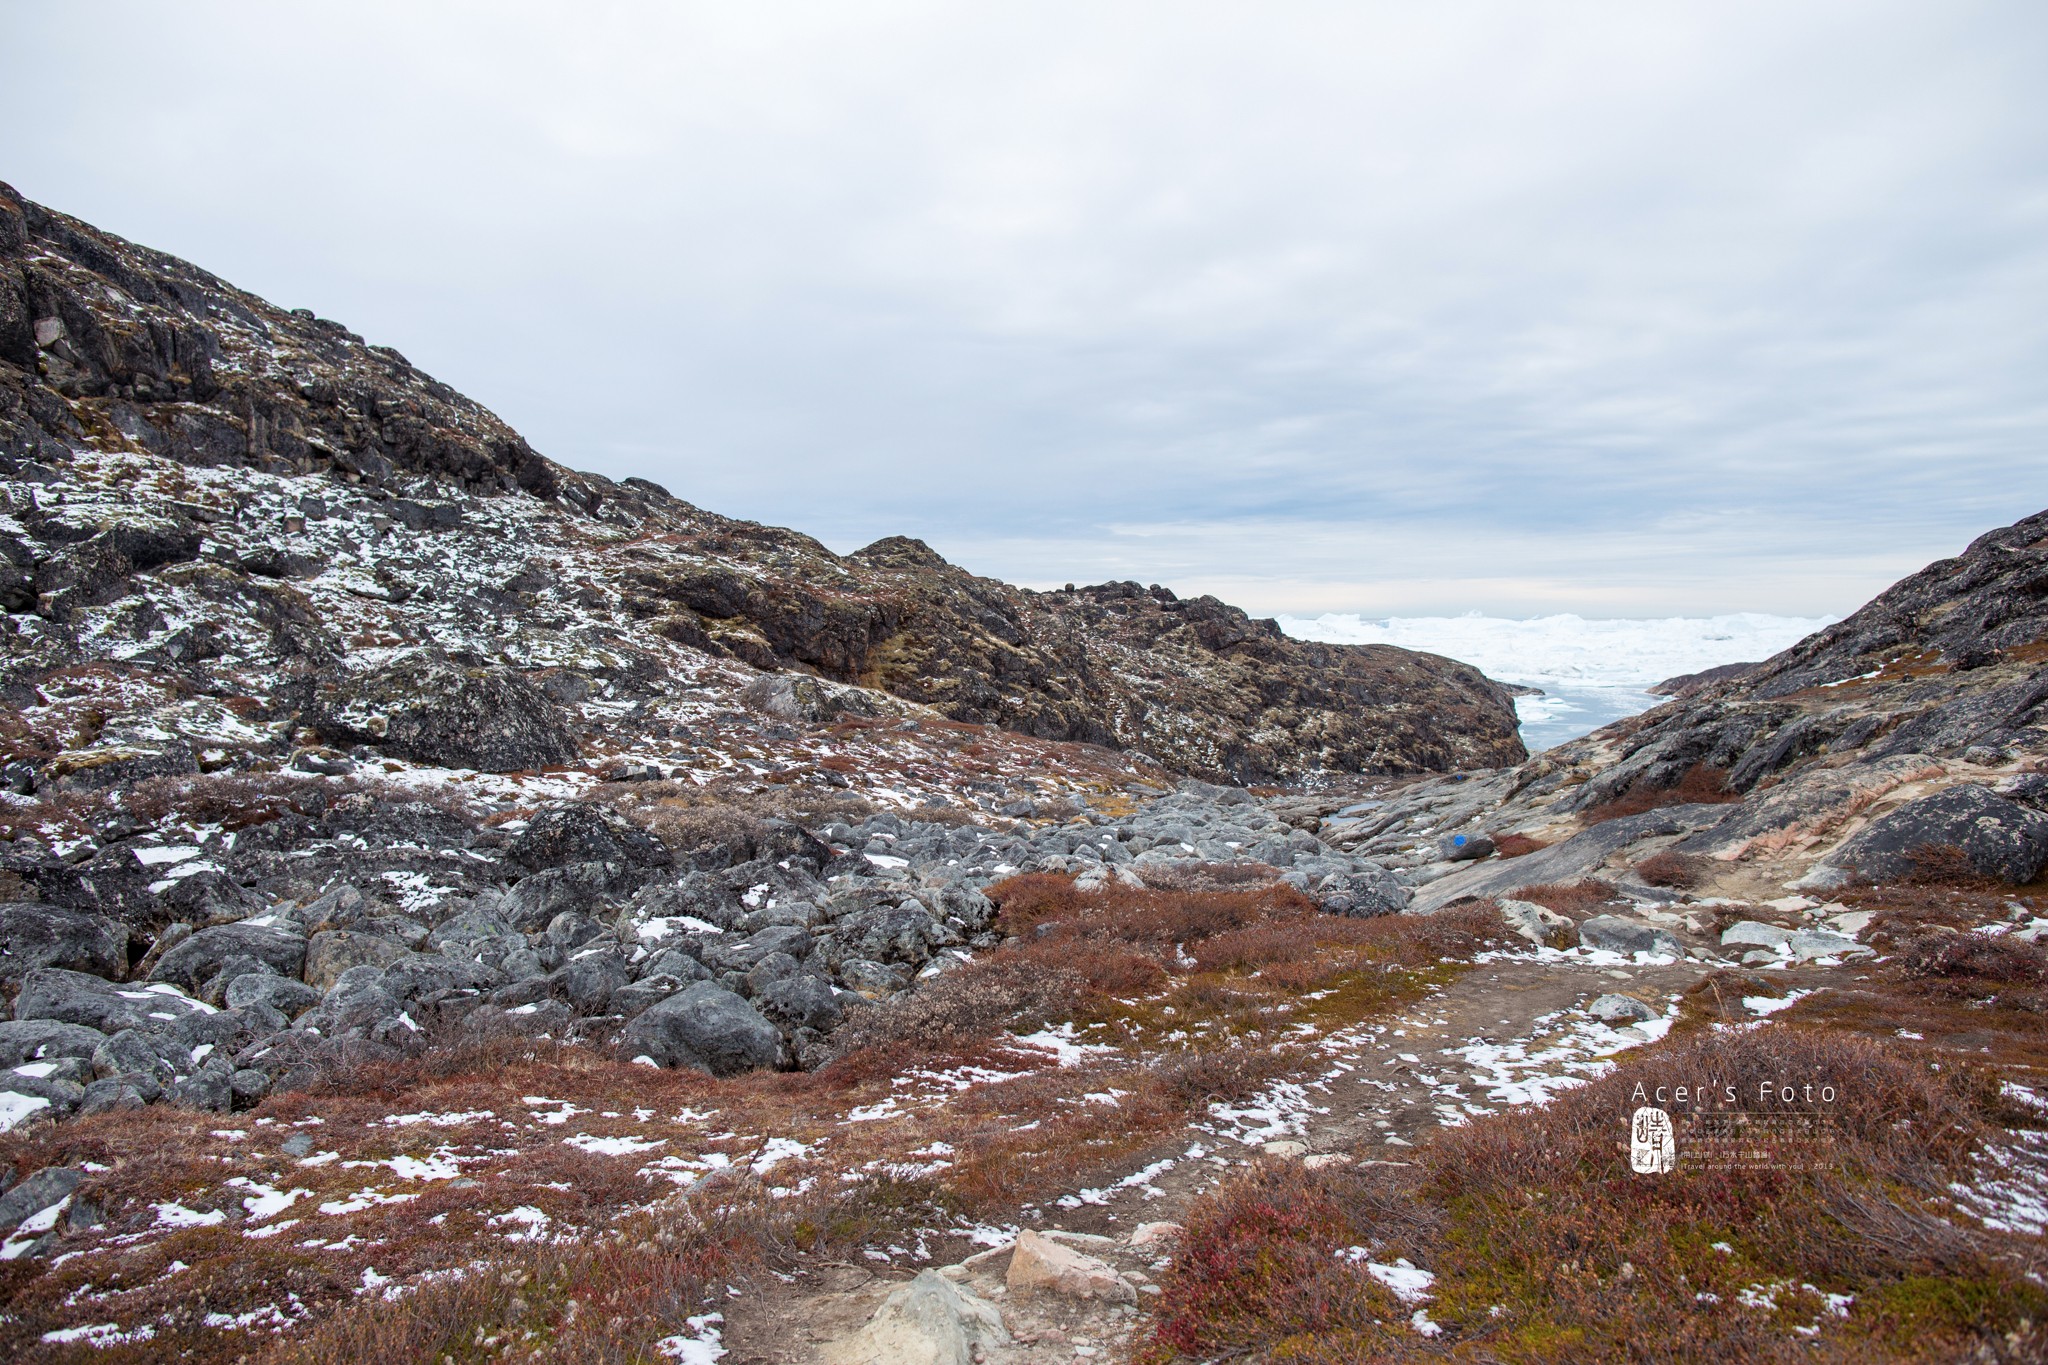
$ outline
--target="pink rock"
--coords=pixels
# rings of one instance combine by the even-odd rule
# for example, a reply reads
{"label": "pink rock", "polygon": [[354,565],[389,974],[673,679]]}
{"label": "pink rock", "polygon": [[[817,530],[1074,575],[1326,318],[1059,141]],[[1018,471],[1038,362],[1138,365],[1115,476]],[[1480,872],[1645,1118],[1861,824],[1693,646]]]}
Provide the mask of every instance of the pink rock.
{"label": "pink rock", "polygon": [[1123,1303],[1135,1303],[1136,1291],[1111,1265],[1028,1230],[1019,1234],[1007,1273],[1007,1285],[1013,1292],[1028,1293],[1047,1291],[1078,1298],[1101,1299]]}

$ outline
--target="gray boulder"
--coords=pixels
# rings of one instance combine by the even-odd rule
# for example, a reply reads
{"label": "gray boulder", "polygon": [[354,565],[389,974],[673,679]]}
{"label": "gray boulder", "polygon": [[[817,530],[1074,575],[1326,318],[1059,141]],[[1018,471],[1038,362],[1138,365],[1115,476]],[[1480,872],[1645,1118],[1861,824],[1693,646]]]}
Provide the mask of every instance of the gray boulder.
{"label": "gray boulder", "polygon": [[615,992],[629,984],[629,975],[624,964],[615,952],[596,948],[565,963],[547,978],[548,991],[583,1015],[596,1015],[608,1012]]}
{"label": "gray boulder", "polygon": [[0,1196],[0,1232],[9,1232],[34,1215],[52,1207],[73,1194],[83,1181],[82,1169],[69,1167],[49,1167],[37,1171]]}
{"label": "gray boulder", "polygon": [[1399,912],[1409,905],[1412,894],[1410,888],[1385,869],[1368,864],[1349,871],[1326,875],[1312,882],[1310,893],[1324,912],[1349,917],[1372,917]]}
{"label": "gray boulder", "polygon": [[646,1056],[663,1067],[699,1069],[721,1077],[776,1065],[781,1051],[781,1038],[774,1026],[743,998],[713,983],[703,981],[643,1010],[621,1031],[620,1046],[628,1056]]}
{"label": "gray boulder", "polygon": [[1452,834],[1441,837],[1437,844],[1437,854],[1441,860],[1454,862],[1475,861],[1488,857],[1496,850],[1493,841],[1485,835]]}
{"label": "gray boulder", "polygon": [[168,982],[190,991],[216,976],[231,957],[248,956],[265,964],[280,975],[298,977],[306,961],[307,939],[286,927],[240,923],[202,928],[162,955],[149,975],[152,982]]}
{"label": "gray boulder", "polygon": [[436,951],[502,937],[514,932],[510,924],[498,913],[479,907],[472,907],[462,911],[432,930],[426,941],[426,947]]}
{"label": "gray boulder", "polygon": [[1554,938],[1573,926],[1570,919],[1538,903],[1510,898],[1497,901],[1499,913],[1513,931],[1538,946],[1550,944]]}
{"label": "gray boulder", "polygon": [[646,867],[672,866],[673,855],[659,840],[607,808],[586,803],[573,803],[548,807],[535,814],[507,849],[512,859],[535,870],[582,862],[615,862]]}
{"label": "gray boulder", "polygon": [[[842,920],[834,931],[832,955],[841,960],[858,959],[905,964],[914,967],[924,965],[944,938],[936,921],[924,907],[913,904],[898,906],[883,906],[857,913]],[[802,959],[809,950],[791,953]]]}
{"label": "gray boulder", "polygon": [[222,1002],[231,1010],[241,1010],[261,1005],[276,1009],[288,1019],[293,1019],[320,1003],[323,995],[319,989],[293,979],[266,973],[247,973],[233,978],[227,983]]}
{"label": "gray boulder", "polygon": [[1801,930],[1789,934],[1785,947],[1792,957],[1802,962],[1825,958],[1874,956],[1874,950],[1840,934],[1816,930]]}
{"label": "gray boulder", "polygon": [[0,904],[0,983],[12,983],[37,967],[56,967],[111,978],[126,974],[128,930],[108,919],[76,910],[34,903]]}
{"label": "gray boulder", "polygon": [[611,898],[631,894],[647,880],[648,871],[620,862],[582,862],[551,868],[521,879],[506,895],[500,908],[503,918],[517,931],[531,933],[542,931],[558,914],[572,910],[588,912]]}
{"label": "gray boulder", "polygon": [[1579,924],[1580,945],[1588,948],[1606,950],[1623,954],[1648,953],[1682,958],[1686,955],[1683,945],[1668,931],[1646,922],[1613,915],[1604,915],[1591,918]]}
{"label": "gray boulder", "polygon": [[1781,927],[1754,921],[1740,921],[1722,932],[1720,942],[1723,947],[1746,946],[1774,949],[1784,946],[1791,937],[1792,931]]}
{"label": "gray boulder", "polygon": [[380,668],[346,678],[318,700],[306,719],[328,743],[341,747],[367,742],[392,755],[425,763],[498,772],[533,770],[574,761],[579,751],[566,713],[554,700],[520,675],[502,667],[459,665],[437,651],[421,649]]}
{"label": "gray boulder", "polygon": [[676,976],[664,974],[651,974],[614,990],[610,996],[609,1007],[611,1013],[630,1019],[651,1006],[683,989],[687,982]]}
{"label": "gray boulder", "polygon": [[15,1002],[15,1020],[44,1020],[82,1025],[110,1035],[128,1028],[153,1028],[176,1024],[192,1016],[210,1013],[209,1007],[184,995],[171,985],[118,986],[96,977],[57,968],[43,968],[27,973]]}
{"label": "gray boulder", "polygon": [[1647,1004],[1632,997],[1609,993],[1602,995],[1590,1003],[1588,1010],[1594,1017],[1606,1023],[1618,1025],[1650,1020],[1656,1017],[1656,1012]]}
{"label": "gray boulder", "polygon": [[1913,871],[1913,855],[1927,847],[1958,846],[1979,875],[2019,886],[2034,880],[2048,864],[2048,816],[2012,801],[1978,785],[1960,785],[1916,799],[1873,821],[1823,860],[1828,867],[1876,881],[1897,880]]}
{"label": "gray boulder", "polygon": [[791,1028],[804,1027],[824,1033],[837,1026],[844,1014],[836,990],[820,976],[798,972],[769,982],[759,989],[754,1000],[767,1017]]}
{"label": "gray boulder", "polygon": [[366,965],[382,968],[407,954],[403,945],[375,934],[343,930],[325,930],[313,935],[306,945],[303,972],[304,983],[322,990],[329,988],[350,968]]}
{"label": "gray boulder", "polygon": [[9,1069],[34,1061],[67,1058],[89,1058],[107,1036],[96,1029],[76,1024],[37,1019],[0,1021],[0,1069]]}
{"label": "gray boulder", "polygon": [[836,969],[841,980],[848,989],[870,1000],[878,1000],[895,994],[907,988],[911,979],[910,974],[900,967],[860,958],[850,958],[839,962]]}

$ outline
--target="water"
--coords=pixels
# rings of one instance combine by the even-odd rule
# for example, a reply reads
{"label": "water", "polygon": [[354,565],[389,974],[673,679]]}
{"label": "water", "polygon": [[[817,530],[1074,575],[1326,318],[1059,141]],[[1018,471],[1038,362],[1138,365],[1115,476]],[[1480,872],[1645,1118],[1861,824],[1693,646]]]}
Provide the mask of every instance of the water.
{"label": "water", "polygon": [[1500,681],[1541,688],[1545,695],[1516,699],[1523,741],[1533,754],[1663,702],[1646,689],[1666,679],[1727,663],[1762,661],[1835,620],[1743,613],[1701,618],[1585,618],[1571,614],[1525,619],[1487,617],[1472,613],[1457,617],[1370,619],[1344,613],[1311,618],[1279,617],[1281,628],[1294,637],[1337,643],[1386,643],[1461,659]]}

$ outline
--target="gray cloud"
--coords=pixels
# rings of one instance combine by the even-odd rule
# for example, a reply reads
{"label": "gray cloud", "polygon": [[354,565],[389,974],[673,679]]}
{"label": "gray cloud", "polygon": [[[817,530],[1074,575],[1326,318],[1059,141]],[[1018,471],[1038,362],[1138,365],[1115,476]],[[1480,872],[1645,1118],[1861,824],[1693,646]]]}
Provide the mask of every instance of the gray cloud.
{"label": "gray cloud", "polygon": [[2048,92],[2037,77],[2048,13],[2034,4],[1824,0],[1643,4],[1474,4],[549,6],[361,4],[320,13],[257,5],[15,7],[0,67],[22,117],[0,126],[0,172],[26,193],[389,343],[501,412],[554,458],[615,475],[644,474],[713,509],[799,526],[844,549],[893,531],[920,535],[974,569],[1040,584],[1124,576],[1222,592],[1266,612],[1836,612],[1979,531],[2047,505]]}

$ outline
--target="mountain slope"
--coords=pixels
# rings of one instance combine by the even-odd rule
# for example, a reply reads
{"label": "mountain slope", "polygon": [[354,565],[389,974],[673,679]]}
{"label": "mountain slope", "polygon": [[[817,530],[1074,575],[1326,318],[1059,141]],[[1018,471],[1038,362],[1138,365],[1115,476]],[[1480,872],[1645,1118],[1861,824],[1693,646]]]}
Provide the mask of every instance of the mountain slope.
{"label": "mountain slope", "polygon": [[640,479],[617,483],[549,462],[492,413],[336,323],[276,308],[193,267],[35,205],[0,186],[0,459],[19,490],[0,547],[7,609],[38,624],[17,635],[8,676],[26,685],[42,670],[93,660],[233,669],[270,718],[392,649],[428,643],[531,673],[566,669],[557,690],[599,685],[649,704],[670,693],[662,681],[714,659],[877,689],[957,720],[1136,751],[1172,769],[1254,782],[1296,782],[1335,772],[1406,772],[1495,765],[1523,758],[1508,694],[1467,665],[1392,648],[1301,643],[1227,605],[1127,583],[1040,594],[962,572],[914,540],[892,538],[842,558],[806,535],[709,514]]}

